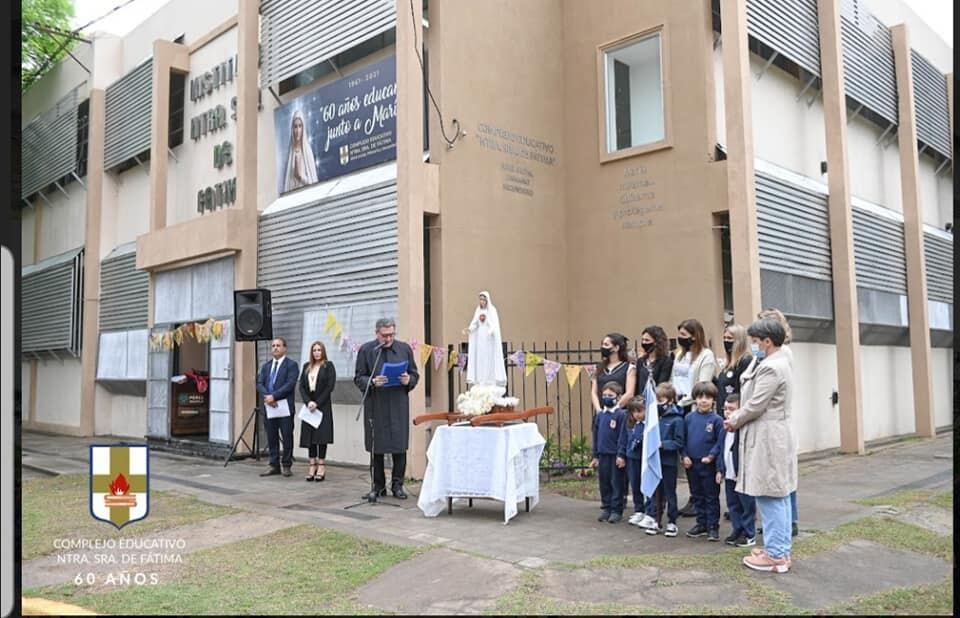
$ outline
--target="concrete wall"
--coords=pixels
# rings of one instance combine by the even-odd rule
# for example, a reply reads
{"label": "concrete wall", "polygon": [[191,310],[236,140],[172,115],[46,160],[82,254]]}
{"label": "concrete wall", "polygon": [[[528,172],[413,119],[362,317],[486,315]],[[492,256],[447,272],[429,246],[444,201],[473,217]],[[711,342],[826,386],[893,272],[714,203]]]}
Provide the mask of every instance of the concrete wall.
{"label": "concrete wall", "polygon": [[[150,163],[146,161],[142,167],[138,165],[121,173],[112,175],[114,181],[112,199],[105,199],[101,230],[101,257],[105,256],[117,246],[135,241],[138,236],[149,230],[149,206],[150,192],[149,175]],[[111,189],[106,182],[103,190],[105,194]],[[109,212],[107,206],[113,204]]]}
{"label": "concrete wall", "polygon": [[80,425],[80,398],[81,364],[79,359],[66,359],[61,361],[49,360],[40,361],[37,370],[36,412],[35,421],[42,423],[52,423],[76,427]]}
{"label": "concrete wall", "polygon": [[933,403],[935,411],[935,427],[951,426],[954,422],[954,358],[952,349],[942,348],[934,348],[931,354],[931,369],[933,384]]}
{"label": "concrete wall", "polygon": [[[88,73],[68,55],[64,60],[50,68],[46,74],[26,91],[21,94],[22,113],[20,125],[25,126],[39,115],[47,111],[61,98],[77,85],[83,85],[78,92],[78,103],[89,97],[90,82]],[[92,65],[93,48],[91,44],[80,42],[71,50],[74,56],[88,68]]]}
{"label": "concrete wall", "polygon": [[40,230],[37,239],[36,253],[38,261],[84,245],[85,231],[86,193],[83,187],[75,182],[68,184],[65,189],[70,198],[59,191],[50,192],[47,196],[49,204],[41,199],[36,202],[35,208],[42,209]]}
{"label": "concrete wall", "polygon": [[919,176],[920,196],[924,222],[940,229],[944,229],[944,223],[953,222],[953,188],[952,175],[948,165],[937,177],[935,173],[937,167],[932,158],[922,154],[919,158]]}
{"label": "concrete wall", "polygon": [[25,424],[29,417],[32,403],[31,394],[31,389],[32,379],[31,368],[32,360],[21,361],[21,381],[20,385],[21,399],[21,419]]}
{"label": "concrete wall", "polygon": [[[909,4],[909,0],[862,0],[866,7],[871,13],[887,26],[891,26],[901,23],[906,23],[910,31],[911,46],[918,52],[924,56],[942,72],[946,74],[952,71],[954,55],[949,41],[945,41],[913,11]],[[949,7],[951,3],[943,3],[943,5]],[[932,0],[924,0],[925,4]]]}
{"label": "concrete wall", "polygon": [[863,383],[863,419],[864,437],[866,441],[887,437],[911,433],[915,431],[915,419],[914,415],[910,348],[906,347],[874,346],[863,345],[861,349],[861,366],[864,378]]}
{"label": "concrete wall", "polygon": [[112,394],[103,388],[98,386],[96,390],[96,407],[95,430],[96,435],[107,435],[142,439],[146,432],[146,406],[144,397]]}
{"label": "concrete wall", "polygon": [[[369,465],[369,454],[364,450],[362,422],[354,421],[358,406],[352,405],[333,405],[334,425],[334,443],[328,445],[326,462],[331,462]],[[301,423],[298,419],[295,423],[294,431],[295,457],[300,461],[308,461],[308,449],[299,447]],[[354,475],[354,471],[347,471],[347,475]],[[420,431],[417,427],[411,431]]]}
{"label": "concrete wall", "polygon": [[[563,151],[567,212],[565,247],[552,253],[539,246],[536,261],[547,262],[566,256],[566,266],[558,275],[553,269],[535,278],[559,290],[565,283],[567,292],[561,297],[568,308],[569,338],[595,341],[611,330],[634,334],[650,323],[662,324],[670,334],[683,318],[698,317],[715,343],[719,341],[722,315],[719,233],[713,230],[713,212],[726,210],[726,164],[711,162],[716,141],[716,97],[709,3],[611,3],[600,12],[592,3],[566,2],[564,6],[562,78],[564,82]],[[598,47],[660,25],[664,27],[663,56],[668,148],[601,163],[599,136],[604,100],[599,94]],[[541,298],[534,287],[518,290],[511,302],[537,306],[544,325],[554,325],[552,296]],[[545,227],[524,242],[536,242],[551,236]],[[538,326],[531,334],[543,332],[553,340],[556,329]],[[551,61],[552,49],[543,45],[539,52]],[[465,297],[463,318],[465,325],[470,304]],[[658,294],[645,293],[645,286],[659,290]],[[671,302],[663,302],[659,294],[668,294]],[[668,272],[685,273],[675,280]]]}
{"label": "concrete wall", "polygon": [[37,219],[37,207],[20,209],[21,227],[21,267],[30,265],[34,263],[35,234]]}
{"label": "concrete wall", "polygon": [[[885,149],[876,143],[884,132],[874,123],[858,117],[847,123],[849,173],[850,191],[852,195],[902,213],[902,198],[901,194],[899,150],[895,138]],[[890,140],[889,133],[883,140]]]}
{"label": "concrete wall", "polygon": [[794,425],[799,441],[799,453],[840,447],[839,421],[840,417],[839,406],[833,406],[830,400],[831,394],[837,387],[837,359],[835,346],[826,344],[800,343],[791,343],[790,347],[794,356],[794,384],[792,406]]}

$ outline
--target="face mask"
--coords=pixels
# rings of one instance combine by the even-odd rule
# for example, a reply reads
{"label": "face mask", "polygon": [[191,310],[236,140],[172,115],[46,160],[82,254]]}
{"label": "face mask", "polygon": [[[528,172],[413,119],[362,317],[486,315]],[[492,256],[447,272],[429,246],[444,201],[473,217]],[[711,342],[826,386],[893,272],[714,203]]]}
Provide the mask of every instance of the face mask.
{"label": "face mask", "polygon": [[615,406],[617,400],[615,397],[605,396],[601,400],[603,407],[607,408],[611,408]]}
{"label": "face mask", "polygon": [[724,341],[723,343],[725,351],[729,356],[732,352],[734,342],[730,341]]}
{"label": "face mask", "polygon": [[668,409],[669,405],[668,403],[658,403],[658,411],[662,413],[664,412]]}
{"label": "face mask", "polygon": [[677,337],[677,343],[684,349],[690,348],[693,342],[693,339],[688,337]]}
{"label": "face mask", "polygon": [[601,354],[604,359],[609,359],[613,352],[613,348],[608,348],[602,347],[601,350]]}
{"label": "face mask", "polygon": [[650,353],[655,349],[656,344],[654,342],[650,342],[648,343],[641,343],[641,346],[645,353],[649,354]]}
{"label": "face mask", "polygon": [[765,356],[765,352],[760,349],[759,344],[755,343],[751,343],[751,352],[758,360],[762,360]]}

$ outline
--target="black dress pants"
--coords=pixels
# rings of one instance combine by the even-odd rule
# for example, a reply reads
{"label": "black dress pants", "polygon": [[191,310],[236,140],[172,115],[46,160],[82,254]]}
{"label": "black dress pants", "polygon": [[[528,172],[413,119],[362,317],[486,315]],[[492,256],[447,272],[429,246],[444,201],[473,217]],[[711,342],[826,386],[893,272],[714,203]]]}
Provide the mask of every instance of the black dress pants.
{"label": "black dress pants", "polygon": [[[265,418],[265,424],[269,453],[269,465],[275,468],[280,467],[281,463],[284,468],[292,467],[293,451],[293,418],[291,414],[286,417],[278,418]],[[283,441],[283,451],[281,460],[279,440]]]}
{"label": "black dress pants", "polygon": [[[391,485],[402,484],[405,476],[406,460],[406,451],[398,453],[392,453],[392,458],[393,464],[391,476]],[[373,479],[374,489],[377,491],[384,489],[386,486],[384,454],[375,454],[373,456]]]}

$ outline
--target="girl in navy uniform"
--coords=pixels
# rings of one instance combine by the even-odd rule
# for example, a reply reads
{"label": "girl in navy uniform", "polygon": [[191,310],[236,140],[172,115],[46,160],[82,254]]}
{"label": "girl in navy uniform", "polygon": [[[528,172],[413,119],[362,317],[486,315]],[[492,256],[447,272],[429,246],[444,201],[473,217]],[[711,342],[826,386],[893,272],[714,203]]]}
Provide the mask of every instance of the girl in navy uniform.
{"label": "girl in navy uniform", "polygon": [[628,523],[636,525],[641,521],[645,514],[645,500],[640,488],[642,464],[642,446],[645,423],[645,400],[641,395],[631,399],[626,405],[626,425],[621,433],[616,464],[621,468],[625,468],[630,490],[632,494],[634,513]]}
{"label": "girl in navy uniform", "polygon": [[597,521],[615,523],[621,521],[624,504],[624,489],[623,470],[616,465],[616,461],[620,435],[624,428],[626,413],[617,404],[624,391],[617,382],[609,382],[601,392],[601,407],[593,420],[593,459],[590,466],[598,468],[598,478],[601,497],[601,513]]}
{"label": "girl in navy uniform", "polygon": [[659,429],[661,441],[660,454],[662,478],[657,490],[662,497],[662,502],[649,500],[646,511],[650,518],[642,520],[640,526],[644,528],[647,534],[656,535],[660,529],[659,525],[663,511],[666,510],[668,522],[664,529],[664,537],[677,537],[676,521],[678,516],[678,507],[676,490],[678,469],[678,453],[684,449],[686,435],[683,416],[676,404],[676,392],[670,383],[661,383],[655,388],[658,403]]}

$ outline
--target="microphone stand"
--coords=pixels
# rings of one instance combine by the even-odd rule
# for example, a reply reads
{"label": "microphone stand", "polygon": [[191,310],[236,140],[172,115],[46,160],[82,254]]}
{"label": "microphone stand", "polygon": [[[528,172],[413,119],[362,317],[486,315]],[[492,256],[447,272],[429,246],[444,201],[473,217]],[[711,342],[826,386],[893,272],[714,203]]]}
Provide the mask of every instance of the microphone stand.
{"label": "microphone stand", "polygon": [[[343,507],[346,510],[365,504],[381,504],[396,507],[401,507],[400,504],[379,501],[374,484],[373,471],[374,465],[375,425],[373,414],[371,414],[370,422],[371,440],[371,447],[369,453],[369,465],[368,470],[370,481],[370,493],[362,497],[363,501]],[[371,370],[371,374],[368,380],[360,401],[355,421],[359,421],[360,416],[363,412],[366,399],[369,393],[370,388],[376,373],[377,365],[381,357],[384,345],[380,343],[377,347],[377,353]]]}

